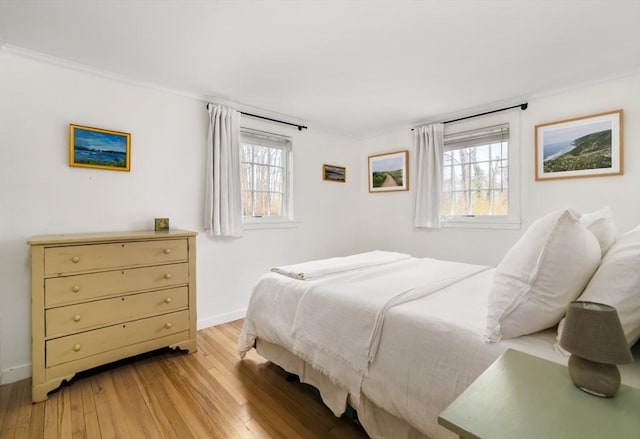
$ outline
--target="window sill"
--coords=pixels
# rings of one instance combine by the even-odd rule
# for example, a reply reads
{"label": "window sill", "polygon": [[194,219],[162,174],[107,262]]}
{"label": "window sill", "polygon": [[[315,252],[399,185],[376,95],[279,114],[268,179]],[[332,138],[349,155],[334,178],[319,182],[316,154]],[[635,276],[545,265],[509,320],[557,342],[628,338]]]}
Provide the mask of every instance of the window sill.
{"label": "window sill", "polygon": [[243,223],[243,229],[246,230],[276,229],[284,229],[297,228],[300,223],[294,220],[285,220],[273,221],[266,220],[262,221],[254,221]]}
{"label": "window sill", "polygon": [[442,220],[441,225],[442,228],[458,228],[481,229],[500,229],[517,230],[521,228],[521,224],[520,221],[507,220],[501,221],[497,221],[473,219],[464,220],[460,219],[461,220]]}

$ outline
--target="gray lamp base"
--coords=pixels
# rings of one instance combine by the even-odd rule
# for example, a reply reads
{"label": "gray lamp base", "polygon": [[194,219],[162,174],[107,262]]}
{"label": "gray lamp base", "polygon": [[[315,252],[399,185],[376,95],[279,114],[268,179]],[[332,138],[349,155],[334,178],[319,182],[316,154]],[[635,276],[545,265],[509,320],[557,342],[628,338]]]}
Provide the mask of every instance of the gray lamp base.
{"label": "gray lamp base", "polygon": [[571,355],[568,362],[568,366],[569,374],[575,385],[582,390],[590,394],[601,397],[613,397],[620,387],[621,377],[617,366],[612,364],[607,364],[595,362],[579,357],[575,355]]}

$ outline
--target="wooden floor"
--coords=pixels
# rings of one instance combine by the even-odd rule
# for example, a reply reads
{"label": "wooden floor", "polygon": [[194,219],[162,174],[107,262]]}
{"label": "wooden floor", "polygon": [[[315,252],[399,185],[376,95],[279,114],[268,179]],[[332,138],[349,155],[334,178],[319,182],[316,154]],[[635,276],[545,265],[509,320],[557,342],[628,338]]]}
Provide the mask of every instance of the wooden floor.
{"label": "wooden floor", "polygon": [[72,382],[51,393],[47,402],[31,404],[30,379],[0,386],[0,439],[47,438],[133,438],[199,438],[241,438],[360,439],[367,438],[366,433],[352,421],[334,417],[311,388],[296,382],[288,382],[284,371],[260,357],[252,350],[244,360],[239,360],[236,345],[242,322],[238,321],[198,331],[198,352],[190,355],[169,351],[154,354],[77,375]]}

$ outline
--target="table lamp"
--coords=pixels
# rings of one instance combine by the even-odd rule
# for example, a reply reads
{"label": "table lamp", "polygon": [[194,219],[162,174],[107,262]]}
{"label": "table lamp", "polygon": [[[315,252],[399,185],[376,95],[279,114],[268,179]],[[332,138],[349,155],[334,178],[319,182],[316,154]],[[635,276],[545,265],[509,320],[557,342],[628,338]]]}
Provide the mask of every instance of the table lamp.
{"label": "table lamp", "polygon": [[617,311],[614,307],[599,303],[583,301],[575,301],[569,303],[560,342],[560,346],[571,353],[568,363],[569,374],[575,385],[582,390],[590,394],[602,397],[614,397],[620,386],[620,374],[617,365],[633,362],[633,358],[620,322]]}

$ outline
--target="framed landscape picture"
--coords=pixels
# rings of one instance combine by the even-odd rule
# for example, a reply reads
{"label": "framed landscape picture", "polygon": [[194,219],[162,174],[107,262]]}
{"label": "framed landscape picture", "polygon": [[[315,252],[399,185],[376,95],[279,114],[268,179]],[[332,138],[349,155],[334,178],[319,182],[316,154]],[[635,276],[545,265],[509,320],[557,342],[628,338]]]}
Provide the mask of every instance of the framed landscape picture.
{"label": "framed landscape picture", "polygon": [[69,129],[69,165],[71,166],[123,171],[130,171],[130,134],[121,132],[70,124]]}
{"label": "framed landscape picture", "polygon": [[342,183],[346,182],[346,168],[344,167],[326,164],[323,164],[323,180],[330,181],[338,182],[342,182]]}
{"label": "framed landscape picture", "polygon": [[369,188],[369,192],[407,191],[409,187],[408,162],[408,151],[401,151],[369,156],[368,160]]}
{"label": "framed landscape picture", "polygon": [[536,181],[558,179],[618,175],[623,174],[623,109],[609,112],[596,114],[544,124],[536,125],[535,130],[535,177]]}

